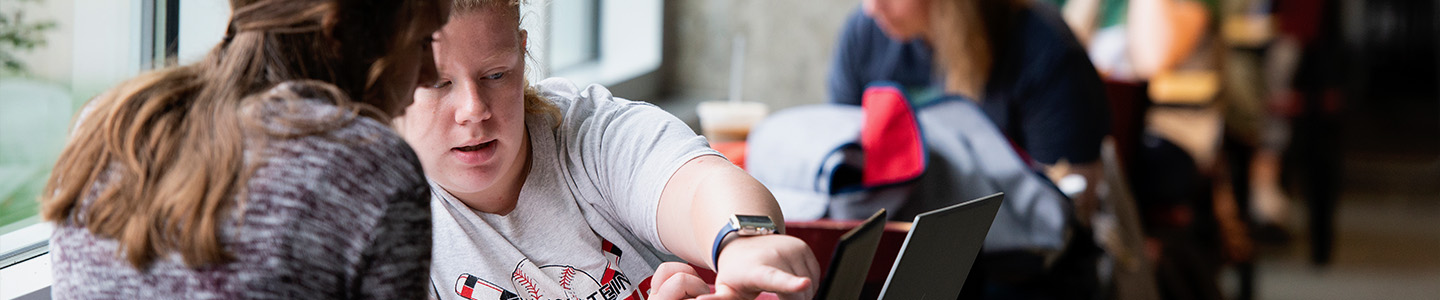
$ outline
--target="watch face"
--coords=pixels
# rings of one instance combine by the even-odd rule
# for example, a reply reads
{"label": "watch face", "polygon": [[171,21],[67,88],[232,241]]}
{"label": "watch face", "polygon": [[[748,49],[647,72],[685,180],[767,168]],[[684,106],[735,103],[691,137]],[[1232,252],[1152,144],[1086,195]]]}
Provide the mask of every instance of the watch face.
{"label": "watch face", "polygon": [[764,225],[768,226],[774,224],[769,217],[765,216],[740,215],[736,215],[737,220],[743,225],[753,226]]}
{"label": "watch face", "polygon": [[739,235],[744,236],[749,236],[775,233],[776,229],[776,226],[771,219],[767,216],[738,215],[734,215],[734,221],[740,224],[735,224]]}

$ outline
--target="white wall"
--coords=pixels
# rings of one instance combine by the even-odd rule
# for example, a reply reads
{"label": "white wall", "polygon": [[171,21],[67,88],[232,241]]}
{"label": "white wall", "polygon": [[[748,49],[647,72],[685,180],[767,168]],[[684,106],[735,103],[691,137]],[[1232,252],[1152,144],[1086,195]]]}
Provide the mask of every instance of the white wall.
{"label": "white wall", "polygon": [[228,0],[180,0],[180,21],[177,52],[179,64],[187,64],[199,60],[222,40],[229,21],[230,9]]}
{"label": "white wall", "polygon": [[836,40],[845,19],[860,4],[859,0],[814,0],[792,1],[751,0],[718,1],[706,0],[672,0],[666,2],[666,30],[674,31],[666,33],[665,65],[667,94],[680,99],[719,100],[728,98],[731,40],[736,33],[746,36],[746,42],[742,100],[767,102],[773,111],[799,105],[828,101],[825,85]]}
{"label": "white wall", "polygon": [[139,59],[141,48],[141,0],[74,0],[74,25],[73,37],[71,93],[78,98],[89,98],[140,72],[141,68]]}

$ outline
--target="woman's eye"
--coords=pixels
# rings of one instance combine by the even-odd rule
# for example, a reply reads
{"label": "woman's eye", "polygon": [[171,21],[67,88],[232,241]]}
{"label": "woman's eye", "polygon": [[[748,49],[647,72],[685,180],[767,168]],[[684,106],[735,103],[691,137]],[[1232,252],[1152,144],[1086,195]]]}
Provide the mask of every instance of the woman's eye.
{"label": "woman's eye", "polygon": [[496,80],[503,78],[505,74],[505,72],[501,72],[493,74],[484,77],[485,79]]}
{"label": "woman's eye", "polygon": [[426,85],[426,87],[433,89],[437,89],[447,87],[451,84],[451,82],[446,80],[441,80]]}

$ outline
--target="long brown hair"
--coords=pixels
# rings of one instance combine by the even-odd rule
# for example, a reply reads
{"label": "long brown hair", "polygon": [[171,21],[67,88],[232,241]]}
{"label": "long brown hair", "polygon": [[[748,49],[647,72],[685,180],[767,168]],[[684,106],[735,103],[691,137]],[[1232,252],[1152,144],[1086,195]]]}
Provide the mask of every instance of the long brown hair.
{"label": "long brown hair", "polygon": [[938,71],[944,75],[946,92],[962,94],[978,101],[983,101],[985,87],[996,57],[999,46],[1008,38],[1007,34],[1015,13],[1026,5],[1025,0],[930,0],[930,27],[929,41],[936,52]]}
{"label": "long brown hair", "polygon": [[[521,0],[453,0],[452,15],[458,15],[472,12],[483,9],[488,10],[495,10],[503,13],[506,18],[513,18],[517,33],[517,38],[524,38],[519,33],[521,22],[521,16],[520,5],[525,1]],[[539,95],[538,90],[531,85],[527,78],[524,84],[524,101],[523,106],[527,117],[547,117],[556,121],[556,127],[562,115],[559,108]],[[521,49],[527,59],[530,55],[529,49]],[[524,72],[528,73],[531,65],[527,63]]]}
{"label": "long brown hair", "polygon": [[47,220],[83,227],[98,236],[117,239],[121,254],[136,268],[143,268],[169,251],[179,252],[187,265],[194,266],[231,261],[219,237],[223,215],[241,194],[254,165],[246,165],[245,148],[254,135],[276,137],[277,133],[253,130],[257,115],[248,113],[259,101],[274,101],[276,97],[262,97],[263,92],[285,81],[321,92],[344,112],[334,118],[302,122],[300,136],[346,125],[359,115],[385,121],[408,104],[410,83],[393,82],[406,71],[392,66],[397,53],[422,50],[421,42],[445,20],[434,1],[298,0],[231,0],[232,15],[225,39],[197,63],[144,73],[96,97],[84,110],[47,183],[42,200],[42,216]]}

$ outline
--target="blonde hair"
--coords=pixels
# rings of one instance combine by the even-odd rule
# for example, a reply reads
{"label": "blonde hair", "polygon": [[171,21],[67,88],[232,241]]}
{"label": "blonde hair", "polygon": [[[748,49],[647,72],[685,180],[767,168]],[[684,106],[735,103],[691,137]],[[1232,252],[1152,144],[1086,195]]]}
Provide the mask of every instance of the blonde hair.
{"label": "blonde hair", "polygon": [[992,70],[998,47],[1006,37],[1014,13],[1025,4],[1024,0],[931,0],[929,40],[936,53],[938,70],[944,75],[946,92],[964,95],[978,101],[983,101],[985,85]]}
{"label": "blonde hair", "polygon": [[[457,16],[482,10],[495,10],[502,13],[508,18],[513,18],[516,30],[516,39],[522,38],[520,34],[521,16],[520,6],[524,0],[453,0],[451,16]],[[549,101],[540,96],[538,90],[526,79],[524,83],[524,109],[527,118],[534,117],[547,117],[555,121],[557,127],[562,116],[561,109]],[[521,49],[525,57],[530,58],[528,49]],[[530,64],[526,63],[527,69],[522,71],[522,79]]]}
{"label": "blonde hair", "polygon": [[334,117],[296,123],[302,136],[346,125],[359,115],[386,121],[406,105],[402,88],[393,76],[401,70],[391,67],[390,56],[402,50],[419,50],[419,40],[437,28],[419,22],[443,17],[434,1],[292,0],[231,0],[232,18],[225,39],[197,63],[153,71],[129,80],[95,98],[79,120],[52,173],[42,197],[41,215],[48,221],[81,225],[97,236],[115,239],[124,258],[136,268],[144,268],[168,251],[177,251],[189,267],[233,260],[220,241],[220,222],[234,199],[244,195],[244,186],[256,166],[245,164],[246,137],[256,135],[284,138],[283,134],[254,129],[259,122],[252,108],[264,101],[303,101],[296,94],[279,100],[261,93],[280,83],[289,82],[315,92],[343,110]]}

